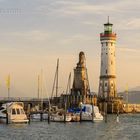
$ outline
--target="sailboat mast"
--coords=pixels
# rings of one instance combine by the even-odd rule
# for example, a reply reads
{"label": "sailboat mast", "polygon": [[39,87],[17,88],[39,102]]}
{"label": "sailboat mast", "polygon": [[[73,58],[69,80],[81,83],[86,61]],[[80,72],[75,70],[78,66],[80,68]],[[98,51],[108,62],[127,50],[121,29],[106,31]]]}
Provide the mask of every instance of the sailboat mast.
{"label": "sailboat mast", "polygon": [[11,81],[10,74],[9,74],[6,80],[7,90],[8,88],[8,100],[10,97],[10,87]]}
{"label": "sailboat mast", "polygon": [[40,96],[40,75],[38,75],[38,92],[37,97],[39,100]]}
{"label": "sailboat mast", "polygon": [[41,72],[40,83],[40,87],[41,99],[41,110],[43,110],[43,70],[41,68]]}
{"label": "sailboat mast", "polygon": [[59,72],[59,58],[57,59],[57,63],[56,76],[56,98],[58,95],[58,78],[59,74],[58,76]]}
{"label": "sailboat mast", "polygon": [[43,70],[41,68],[41,72],[40,83],[40,92],[42,97],[43,97],[42,93],[43,85]]}

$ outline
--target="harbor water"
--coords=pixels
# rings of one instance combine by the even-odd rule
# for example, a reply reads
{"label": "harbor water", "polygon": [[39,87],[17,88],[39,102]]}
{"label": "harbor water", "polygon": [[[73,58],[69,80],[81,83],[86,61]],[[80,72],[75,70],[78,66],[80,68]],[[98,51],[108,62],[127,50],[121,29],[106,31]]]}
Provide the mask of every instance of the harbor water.
{"label": "harbor water", "polygon": [[58,123],[52,122],[48,125],[47,121],[39,122],[32,122],[29,124],[10,124],[8,125],[4,124],[0,124],[0,140],[139,140],[140,138],[140,114],[121,114],[123,115],[119,115],[119,123],[116,115],[108,115],[107,122],[106,124],[104,121],[97,122],[91,123],[93,122],[70,122],[65,124],[63,123]]}

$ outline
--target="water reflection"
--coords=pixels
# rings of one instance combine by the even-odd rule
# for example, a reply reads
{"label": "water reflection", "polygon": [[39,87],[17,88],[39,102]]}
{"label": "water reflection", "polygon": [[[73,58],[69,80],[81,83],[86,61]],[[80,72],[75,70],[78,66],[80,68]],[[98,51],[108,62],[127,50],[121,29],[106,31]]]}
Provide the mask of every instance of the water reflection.
{"label": "water reflection", "polygon": [[49,124],[46,122],[31,122],[31,124],[12,124],[8,125],[4,124],[0,124],[0,130],[1,140],[5,140],[9,139],[14,140],[42,140],[46,139],[49,140],[87,140],[91,139],[100,140],[115,140],[122,139],[120,140],[134,139],[139,140],[140,138],[139,129],[140,131],[140,114],[125,114],[119,116],[119,122],[116,121],[116,115],[108,115],[108,119],[107,124],[103,121],[93,123],[89,122],[75,123],[77,122],[63,124],[65,123],[56,123],[52,122]]}

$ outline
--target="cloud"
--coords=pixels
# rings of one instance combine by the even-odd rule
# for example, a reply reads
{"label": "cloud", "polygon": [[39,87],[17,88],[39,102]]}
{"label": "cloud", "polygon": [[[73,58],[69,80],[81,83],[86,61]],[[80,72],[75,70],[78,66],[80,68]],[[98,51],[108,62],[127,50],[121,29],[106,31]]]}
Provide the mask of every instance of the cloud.
{"label": "cloud", "polygon": [[131,18],[123,20],[122,20],[118,23],[116,28],[120,30],[135,30],[140,29],[140,18]]}
{"label": "cloud", "polygon": [[90,42],[93,41],[93,37],[92,36],[88,36],[80,34],[77,34],[69,37],[65,37],[60,40],[59,41],[60,44],[66,45],[67,43],[67,45],[70,44],[68,45],[73,44],[77,44],[75,45],[80,44],[87,43],[87,45],[90,40]]}
{"label": "cloud", "polygon": [[29,39],[33,40],[42,41],[48,39],[50,36],[48,32],[46,31],[34,30],[30,30],[32,31],[26,31],[18,32],[14,32],[8,33],[8,35],[17,37]]}
{"label": "cloud", "polygon": [[129,29],[140,29],[140,18],[132,18],[134,19],[130,19],[126,25]]}
{"label": "cloud", "polygon": [[140,53],[140,50],[138,49],[134,49],[133,47],[133,49],[121,47],[118,47],[117,50],[123,52],[138,53]]}
{"label": "cloud", "polygon": [[[57,12],[62,14],[60,15],[65,15],[70,14],[68,15],[88,13],[95,14],[102,14],[109,13],[107,14],[111,13],[112,15],[112,11],[114,14],[115,12],[119,14],[120,13],[129,12],[131,10],[135,11],[134,10],[133,5],[136,9],[135,10],[138,9],[138,8],[134,2],[130,0],[124,1],[113,1],[113,3],[109,1],[101,2],[103,3],[99,2],[91,2],[91,3],[83,1],[70,1],[58,0],[60,1],[56,1],[53,5],[52,8],[53,8],[52,12]],[[138,0],[136,0],[138,5],[140,4]],[[55,5],[55,10],[54,8]]]}
{"label": "cloud", "polygon": [[96,23],[92,21],[83,21],[82,24],[94,26],[98,24],[99,23]]}

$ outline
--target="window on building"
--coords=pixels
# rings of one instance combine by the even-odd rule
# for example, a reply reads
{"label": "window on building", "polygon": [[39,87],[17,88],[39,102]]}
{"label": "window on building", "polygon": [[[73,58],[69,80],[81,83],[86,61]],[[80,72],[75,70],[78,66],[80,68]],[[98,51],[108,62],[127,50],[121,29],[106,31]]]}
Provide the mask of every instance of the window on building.
{"label": "window on building", "polygon": [[103,43],[101,43],[101,44],[103,48]]}

